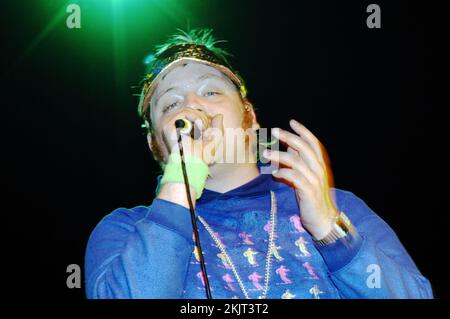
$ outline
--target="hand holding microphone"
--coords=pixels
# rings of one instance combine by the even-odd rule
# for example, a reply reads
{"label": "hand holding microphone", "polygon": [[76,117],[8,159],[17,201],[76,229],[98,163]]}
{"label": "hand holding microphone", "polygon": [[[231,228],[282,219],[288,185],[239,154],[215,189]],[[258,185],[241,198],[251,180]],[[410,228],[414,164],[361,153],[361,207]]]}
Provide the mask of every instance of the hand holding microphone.
{"label": "hand holding microphone", "polygon": [[[174,141],[181,137],[184,152],[192,155],[203,160],[208,165],[213,164],[216,160],[217,151],[220,146],[223,139],[223,135],[224,131],[223,126],[223,118],[222,114],[218,114],[212,118],[202,117],[186,116],[180,114],[180,116],[170,123],[174,123],[171,132],[171,140],[170,145],[172,145],[171,154],[179,151],[178,143]],[[174,127],[176,131],[172,131]],[[174,135],[176,132],[176,138]]]}
{"label": "hand holding microphone", "polygon": [[182,171],[182,162],[181,153],[183,153],[183,157],[189,179],[189,184],[193,193],[192,198],[199,198],[202,192],[209,174],[209,166],[215,163],[217,151],[221,146],[223,138],[223,116],[219,114],[215,116],[209,121],[210,125],[205,128],[201,120],[191,121],[192,117],[187,118],[186,113],[173,117],[163,131],[163,135],[165,140],[166,145],[170,146],[170,154],[165,166],[159,194],[157,196],[160,198],[175,202],[186,207],[189,206],[186,196],[179,192],[180,185],[184,183],[184,179]]}

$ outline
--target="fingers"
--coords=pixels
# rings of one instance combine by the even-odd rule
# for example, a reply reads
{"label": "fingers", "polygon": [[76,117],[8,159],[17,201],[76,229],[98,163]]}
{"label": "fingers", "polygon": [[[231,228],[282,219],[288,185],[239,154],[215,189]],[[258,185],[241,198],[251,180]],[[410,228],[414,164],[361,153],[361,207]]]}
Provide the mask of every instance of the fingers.
{"label": "fingers", "polygon": [[221,114],[217,114],[217,115],[213,117],[211,121],[211,125],[205,132],[203,136],[204,140],[205,144],[206,142],[205,148],[209,148],[214,152],[216,151],[215,150],[223,139],[224,130],[223,121],[223,115]]}
{"label": "fingers", "polygon": [[313,149],[307,142],[297,135],[294,134],[288,131],[279,128],[275,128],[273,129],[272,130],[272,134],[281,141],[284,142],[294,149],[302,153],[310,158],[314,158],[318,156],[317,155]]}
{"label": "fingers", "polygon": [[214,128],[219,128],[222,132],[223,130],[223,114],[218,114],[214,116],[211,121],[211,127]]}
{"label": "fingers", "polygon": [[314,151],[317,157],[322,160],[323,156],[320,145],[321,144],[319,140],[303,125],[294,119],[290,119],[290,125],[293,130],[299,135],[305,139],[310,146]]}
{"label": "fingers", "polygon": [[288,152],[273,151],[265,150],[264,155],[267,158],[271,161],[284,165],[295,170],[299,171],[300,174],[306,178],[309,183],[313,185],[320,185],[320,179],[311,169],[296,153],[293,149],[288,150]]}
{"label": "fingers", "polygon": [[223,155],[220,151],[220,145],[223,139],[224,132],[223,121],[223,114],[218,114],[212,118],[211,122],[211,126],[206,130],[203,136],[205,144],[203,151],[203,156],[208,163],[213,164],[217,160],[217,156],[221,156]]}
{"label": "fingers", "polygon": [[214,134],[221,133],[223,136],[224,131],[223,122],[223,116],[222,114],[218,114],[212,118],[210,127],[206,129],[204,133],[204,138],[208,140],[213,133],[213,132],[218,130],[219,131]]}
{"label": "fingers", "polygon": [[273,174],[275,177],[279,177],[288,181],[297,188],[306,191],[313,189],[321,189],[327,185],[327,173],[321,149],[321,145],[317,138],[308,130],[302,125],[295,120],[291,120],[290,125],[295,133],[277,128],[272,130],[273,135],[288,146],[287,151],[283,152],[277,151],[265,152],[264,156],[272,162],[275,162],[285,166]]}
{"label": "fingers", "polygon": [[189,135],[182,135],[183,148],[186,153],[190,153],[202,159],[205,163],[209,165],[215,162],[216,155],[218,146],[219,146],[223,138],[223,114],[219,114],[210,119],[212,120],[197,118],[193,119],[188,116],[187,118],[194,123],[193,129],[198,131],[195,131]]}
{"label": "fingers", "polygon": [[283,179],[287,181],[294,187],[304,193],[308,193],[312,186],[308,181],[306,177],[300,172],[296,170],[289,168],[281,168],[273,173],[273,176],[277,178]]}
{"label": "fingers", "polygon": [[289,149],[290,148],[296,151],[296,155],[304,159],[304,160],[319,177],[324,168],[323,158],[319,158],[316,153],[308,143],[303,139],[297,135],[287,131],[278,128],[272,129],[272,134],[281,141],[287,144]]}

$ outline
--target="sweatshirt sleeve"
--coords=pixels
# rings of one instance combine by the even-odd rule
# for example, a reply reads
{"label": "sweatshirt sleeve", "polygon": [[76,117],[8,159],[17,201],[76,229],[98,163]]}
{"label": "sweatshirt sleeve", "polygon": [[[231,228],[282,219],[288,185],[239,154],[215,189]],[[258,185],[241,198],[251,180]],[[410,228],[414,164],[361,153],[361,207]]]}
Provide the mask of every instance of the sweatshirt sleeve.
{"label": "sweatshirt sleeve", "polygon": [[104,218],[96,227],[92,233],[88,242],[85,259],[86,294],[90,298],[181,298],[190,257],[193,250],[192,229],[189,212],[185,207],[164,200],[155,199],[150,207],[141,207],[144,211],[137,220],[135,209],[119,208]]}
{"label": "sweatshirt sleeve", "polygon": [[359,198],[349,192],[341,191],[338,207],[348,216],[354,226],[354,232],[347,237],[345,241],[340,240],[333,244],[323,247],[316,246],[327,264],[331,278],[343,298],[390,298],[433,298],[432,289],[430,283],[420,272],[392,229]]}

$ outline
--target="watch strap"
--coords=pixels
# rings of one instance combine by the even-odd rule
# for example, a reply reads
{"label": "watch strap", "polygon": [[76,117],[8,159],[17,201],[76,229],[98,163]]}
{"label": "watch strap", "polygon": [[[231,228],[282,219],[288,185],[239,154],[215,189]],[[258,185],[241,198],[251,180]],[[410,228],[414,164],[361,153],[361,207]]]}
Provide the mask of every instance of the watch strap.
{"label": "watch strap", "polygon": [[339,215],[336,216],[333,222],[332,229],[325,237],[320,240],[316,240],[313,238],[314,242],[319,246],[326,246],[331,244],[342,238],[346,237],[350,231],[352,226],[351,222],[345,214],[341,211]]}

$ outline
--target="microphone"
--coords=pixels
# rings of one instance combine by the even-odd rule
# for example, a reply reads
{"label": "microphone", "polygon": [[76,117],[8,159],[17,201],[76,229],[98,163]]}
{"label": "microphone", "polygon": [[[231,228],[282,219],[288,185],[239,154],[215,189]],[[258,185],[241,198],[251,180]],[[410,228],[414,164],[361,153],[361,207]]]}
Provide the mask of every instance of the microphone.
{"label": "microphone", "polygon": [[196,140],[201,137],[201,130],[194,124],[190,121],[186,119],[177,119],[175,122],[175,127],[180,130],[180,134],[186,135],[190,135],[192,139]]}

